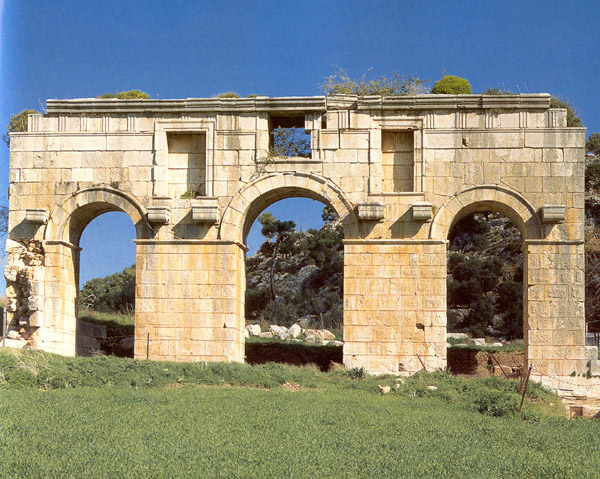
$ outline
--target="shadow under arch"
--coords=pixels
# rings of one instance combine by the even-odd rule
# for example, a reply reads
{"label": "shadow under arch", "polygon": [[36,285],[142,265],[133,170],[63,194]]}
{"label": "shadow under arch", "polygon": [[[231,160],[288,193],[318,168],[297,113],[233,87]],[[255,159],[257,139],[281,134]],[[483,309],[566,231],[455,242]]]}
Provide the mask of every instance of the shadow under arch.
{"label": "shadow under arch", "polygon": [[302,197],[317,200],[333,208],[341,219],[345,238],[354,237],[358,230],[358,221],[353,206],[340,189],[331,181],[318,175],[296,172],[284,172],[282,173],[271,173],[260,177],[247,184],[236,193],[226,208],[219,229],[219,238],[223,240],[235,241],[241,244],[245,244],[246,238],[252,225],[261,212],[270,205],[280,200],[296,197]]}
{"label": "shadow under arch", "polygon": [[66,197],[56,205],[52,211],[45,231],[44,240],[49,241],[58,241],[77,246],[85,227],[95,218],[105,213],[114,211],[123,212],[129,216],[135,227],[137,239],[146,239],[150,237],[151,230],[147,220],[145,208],[135,197],[118,189],[107,186],[96,186],[80,190]]}
{"label": "shadow under arch", "polygon": [[473,213],[491,211],[503,214],[519,229],[523,240],[538,239],[543,239],[543,229],[540,221],[533,206],[518,193],[509,189],[495,185],[484,185],[465,189],[446,201],[438,210],[430,226],[429,239],[447,240],[452,227],[463,218]]}

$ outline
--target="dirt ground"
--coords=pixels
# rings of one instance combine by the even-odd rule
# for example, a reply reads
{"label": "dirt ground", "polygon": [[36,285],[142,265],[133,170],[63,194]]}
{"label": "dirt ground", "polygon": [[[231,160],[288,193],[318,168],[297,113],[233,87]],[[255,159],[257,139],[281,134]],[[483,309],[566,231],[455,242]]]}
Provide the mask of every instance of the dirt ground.
{"label": "dirt ground", "polygon": [[[316,365],[321,371],[326,371],[336,364],[343,364],[343,356],[342,347],[326,346],[313,346],[301,344],[267,343],[246,343],[246,362],[250,364],[262,364],[268,362],[286,363],[296,365]],[[448,348],[448,366],[452,374],[481,377],[495,375],[499,376],[505,374],[509,375],[520,373],[523,357],[523,352],[494,352],[463,348]]]}

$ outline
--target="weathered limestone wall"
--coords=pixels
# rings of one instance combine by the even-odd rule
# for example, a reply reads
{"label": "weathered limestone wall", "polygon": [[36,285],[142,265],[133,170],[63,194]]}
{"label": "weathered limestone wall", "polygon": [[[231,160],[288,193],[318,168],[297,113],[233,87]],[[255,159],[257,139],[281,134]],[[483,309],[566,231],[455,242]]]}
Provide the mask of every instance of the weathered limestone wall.
{"label": "weathered limestone wall", "polygon": [[136,252],[136,320],[134,353],[136,358],[147,358],[181,361],[244,361],[244,297],[245,285],[244,252],[240,245],[229,242],[157,242],[150,240],[137,240]]}
{"label": "weathered limestone wall", "polygon": [[344,363],[349,367],[360,367],[381,373],[414,373],[426,367],[429,371],[444,368],[446,364],[446,244],[442,241],[346,240],[344,244]]}
{"label": "weathered limestone wall", "polygon": [[[251,224],[264,208],[281,199],[296,196],[312,197],[333,207],[341,217],[345,236],[345,364],[382,372],[414,372],[423,366],[433,369],[445,366],[445,309],[446,243],[451,226],[466,215],[478,211],[496,211],[506,215],[522,230],[528,271],[525,292],[527,359],[544,382],[594,370],[593,351],[583,346],[584,314],[582,301],[584,128],[566,128],[566,111],[549,108],[548,94],[493,97],[485,95],[424,95],[388,98],[348,96],[234,99],[141,100],[48,100],[46,115],[30,115],[28,131],[11,135],[8,292],[12,331],[30,346],[63,354],[75,354],[80,235],[91,220],[108,211],[125,211],[135,224],[137,239],[136,358],[243,361],[244,289],[244,242]],[[271,130],[282,123],[304,126],[311,138],[311,158],[269,157]],[[31,243],[41,246],[40,265],[28,265],[22,255]]]}

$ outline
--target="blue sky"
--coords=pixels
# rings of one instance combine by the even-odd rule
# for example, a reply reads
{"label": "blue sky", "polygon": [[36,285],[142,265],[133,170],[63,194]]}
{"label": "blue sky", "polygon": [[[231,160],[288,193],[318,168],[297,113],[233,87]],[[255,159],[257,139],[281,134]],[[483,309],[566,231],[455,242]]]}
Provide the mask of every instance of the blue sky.
{"label": "blue sky", "polygon": [[[155,98],[207,97],[226,91],[273,96],[321,94],[319,86],[337,65],[357,77],[372,67],[374,77],[396,71],[436,80],[445,73],[467,77],[475,93],[497,85],[521,93],[548,92],[569,99],[578,109],[589,132],[600,131],[600,91],[598,87],[600,32],[600,1],[354,1],[350,0],[256,1],[132,1],[0,0],[1,18],[0,51],[0,124],[7,125],[10,116],[25,108],[42,109],[46,98],[94,97],[102,93],[120,90],[141,89]],[[127,219],[111,223],[107,214],[94,221],[83,234],[82,279],[109,274],[134,262],[134,256],[120,257],[131,250],[132,226],[127,234]],[[291,201],[274,212],[306,227],[319,225],[321,205]],[[0,201],[6,201],[8,178],[8,149],[0,144]]]}

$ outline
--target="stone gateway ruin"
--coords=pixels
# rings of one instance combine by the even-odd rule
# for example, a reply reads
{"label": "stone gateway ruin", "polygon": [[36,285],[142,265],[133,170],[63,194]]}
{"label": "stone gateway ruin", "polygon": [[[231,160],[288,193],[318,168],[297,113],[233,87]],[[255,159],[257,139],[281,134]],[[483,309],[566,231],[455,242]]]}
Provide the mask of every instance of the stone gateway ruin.
{"label": "stone gateway ruin", "polygon": [[[446,367],[446,260],[449,229],[463,217],[477,211],[495,211],[507,216],[519,229],[523,238],[525,367],[532,365],[532,377],[554,387],[566,383],[598,390],[598,381],[581,375],[600,374],[596,348],[585,346],[584,289],[584,128],[567,128],[565,110],[551,108],[548,94],[519,95],[424,95],[393,97],[337,95],[311,97],[154,100],[82,99],[48,100],[46,115],[29,115],[27,132],[11,134],[8,263],[6,274],[11,336],[37,349],[67,355],[75,355],[80,237],[88,222],[107,211],[121,211],[129,215],[136,228],[135,358],[187,361],[244,361],[245,239],[251,225],[265,207],[287,197],[305,197],[319,200],[337,211],[344,228],[344,362],[347,367],[362,367],[371,372],[411,374],[424,368],[435,370]],[[277,157],[270,154],[274,128],[302,127],[310,134],[310,157]]]}

